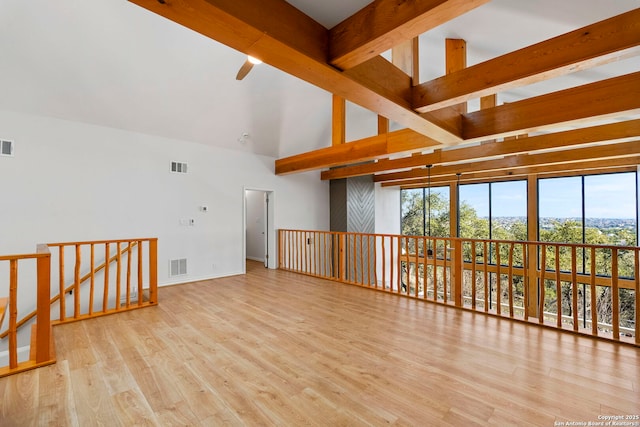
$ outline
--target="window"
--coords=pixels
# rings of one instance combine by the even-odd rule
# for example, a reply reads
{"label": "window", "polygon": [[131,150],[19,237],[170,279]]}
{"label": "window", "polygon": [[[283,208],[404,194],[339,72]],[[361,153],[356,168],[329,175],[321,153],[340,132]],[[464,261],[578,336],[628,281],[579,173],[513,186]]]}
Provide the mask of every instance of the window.
{"label": "window", "polygon": [[539,201],[539,237],[541,241],[572,243],[584,243],[606,245],[636,245],[638,232],[637,215],[637,205],[636,172],[587,176],[539,179],[538,183]]}
{"label": "window", "polygon": [[506,182],[461,185],[459,192],[460,196],[459,205],[459,236],[465,238],[470,238],[504,240],[527,240],[527,186],[526,181],[512,181]]}
{"label": "window", "polygon": [[440,237],[450,237],[450,194],[449,187],[433,187],[431,188],[425,188],[401,190],[401,233],[404,235],[420,235]]}

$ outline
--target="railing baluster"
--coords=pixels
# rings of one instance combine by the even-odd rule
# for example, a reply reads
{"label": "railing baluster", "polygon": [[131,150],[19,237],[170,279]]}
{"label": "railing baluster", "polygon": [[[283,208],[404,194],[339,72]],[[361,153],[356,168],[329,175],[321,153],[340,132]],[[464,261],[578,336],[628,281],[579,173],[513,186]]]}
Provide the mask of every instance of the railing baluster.
{"label": "railing baluster", "polygon": [[471,263],[472,267],[471,274],[471,281],[472,287],[471,291],[472,303],[472,309],[475,310],[476,308],[476,301],[477,297],[476,290],[476,277],[477,273],[476,266],[476,242],[471,241]]}
{"label": "railing baluster", "polygon": [[88,311],[89,315],[93,315],[94,298],[95,284],[95,245],[92,243],[90,246],[90,270],[91,268],[90,277],[90,287],[89,304]]}
{"label": "railing baluster", "polygon": [[9,304],[9,345],[8,343],[9,350],[9,367],[14,370],[18,365],[17,350],[17,318],[18,308],[17,300],[18,292],[17,294],[18,280],[18,259],[12,259],[9,261],[10,265],[10,271]]}
{"label": "railing baluster", "polygon": [[579,322],[578,317],[578,295],[577,272],[576,270],[577,266],[577,261],[576,257],[577,255],[575,246],[571,246],[571,261],[572,269],[571,273],[572,301],[573,328],[574,331],[578,331]]}
{"label": "railing baluster", "polygon": [[529,273],[528,254],[529,248],[527,243],[522,243],[523,261],[523,299],[524,311],[523,316],[525,321],[528,321],[530,316],[529,307],[530,301],[529,288],[529,284],[530,280]]}
{"label": "railing baluster", "polygon": [[77,244],[75,246],[75,258],[74,281],[75,284],[74,289],[74,317],[75,319],[79,318],[81,312],[80,299],[80,280],[81,258],[81,245]]}
{"label": "railing baluster", "polygon": [[428,242],[425,236],[422,237],[423,255],[423,299],[427,299],[428,297]]}
{"label": "railing baluster", "polygon": [[438,241],[434,239],[430,238],[432,250],[431,256],[431,260],[433,264],[433,300],[438,302],[438,262],[437,264],[438,256],[438,251],[437,253],[438,245]]}
{"label": "railing baluster", "polygon": [[[105,265],[104,272],[103,288],[103,312],[106,312],[108,308],[109,284],[110,267],[110,263],[106,261]],[[110,245],[107,241],[105,244],[105,259],[108,260],[110,259]]]}
{"label": "railing baluster", "polygon": [[509,309],[509,313],[510,317],[514,318],[514,308],[513,285],[513,257],[514,247],[515,247],[513,242],[509,243],[508,268],[508,289]]}
{"label": "railing baluster", "polygon": [[448,303],[448,284],[447,263],[448,251],[447,242],[446,240],[443,240],[443,299],[444,303]]}
{"label": "railing baluster", "polygon": [[[382,236],[380,240],[381,240],[381,257],[382,271],[382,275],[381,286],[383,290],[386,289],[386,269],[387,259],[385,243],[386,240],[386,236]],[[377,284],[376,282],[376,286],[377,288]]]}
{"label": "railing baluster", "polygon": [[598,336],[598,317],[597,313],[596,276],[596,249],[593,245],[591,248],[590,279],[591,313],[592,331],[592,335]]}
{"label": "railing baluster", "polygon": [[560,245],[556,243],[555,248],[555,269],[556,291],[556,302],[557,308],[556,325],[558,328],[562,328],[562,287],[560,277]]}
{"label": "railing baluster", "polygon": [[121,306],[120,302],[121,300],[121,278],[122,268],[121,261],[122,263],[121,243],[117,241],[116,248],[117,252],[116,271],[116,293],[115,310],[119,310]]}
{"label": "railing baluster", "polygon": [[127,245],[127,267],[126,290],[126,308],[130,308],[131,292],[131,283],[132,263],[131,242],[129,241]]}
{"label": "railing baluster", "polygon": [[373,282],[373,286],[378,289],[378,284],[377,263],[378,253],[377,249],[378,241],[378,237],[374,235],[373,238],[373,258],[372,263],[374,275]]}
{"label": "railing baluster", "polygon": [[618,249],[614,247],[611,250],[611,258],[612,262],[611,275],[612,308],[613,339],[620,340],[620,320],[619,316],[620,308],[619,294],[618,271]]}
{"label": "railing baluster", "polygon": [[634,279],[635,285],[634,306],[634,310],[635,316],[634,320],[635,326],[635,341],[636,345],[640,345],[640,250],[635,248],[634,253]]}
{"label": "railing baluster", "polygon": [[488,251],[488,247],[486,239],[483,243],[483,263],[484,297],[484,311],[487,312],[489,311],[489,305],[488,303],[490,299],[489,296],[490,289],[489,286],[488,261],[487,257]]}
{"label": "railing baluster", "polygon": [[[414,294],[417,298],[418,293],[419,277],[419,248],[418,237],[414,237],[415,255],[415,275]],[[408,288],[406,293],[410,294],[410,288]]]}
{"label": "railing baluster", "polygon": [[137,245],[138,253],[138,263],[137,268],[138,272],[137,283],[137,292],[138,306],[142,306],[143,302],[143,242],[139,240]]}
{"label": "railing baluster", "polygon": [[396,292],[401,293],[402,291],[402,255],[403,257],[402,250],[402,237],[398,237],[398,286],[396,290]]}
{"label": "railing baluster", "polygon": [[501,277],[501,265],[500,246],[500,242],[495,242],[496,262],[496,314],[501,315],[502,296]]}
{"label": "railing baluster", "polygon": [[59,319],[63,322],[66,318],[66,305],[65,282],[65,268],[64,255],[65,247],[62,245],[58,247],[59,255],[59,291],[60,299],[59,306],[60,312]]}
{"label": "railing baluster", "polygon": [[545,282],[546,268],[546,254],[547,248],[545,244],[540,245],[541,249],[540,273],[539,282],[539,290],[540,296],[538,312],[538,319],[540,324],[544,324],[544,311],[546,288]]}
{"label": "railing baluster", "polygon": [[395,261],[394,259],[397,255],[395,251],[394,250],[394,245],[395,237],[391,235],[390,240],[390,273],[389,278],[390,276],[390,282],[389,287],[390,291],[393,291],[394,283],[394,269]]}

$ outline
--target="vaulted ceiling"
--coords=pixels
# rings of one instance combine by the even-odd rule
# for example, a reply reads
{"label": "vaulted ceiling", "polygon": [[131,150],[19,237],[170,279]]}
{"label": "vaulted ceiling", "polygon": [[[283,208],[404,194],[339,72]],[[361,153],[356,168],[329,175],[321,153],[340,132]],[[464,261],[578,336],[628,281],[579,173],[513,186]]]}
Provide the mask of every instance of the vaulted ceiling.
{"label": "vaulted ceiling", "polygon": [[[635,141],[640,130],[640,3],[636,0],[539,0],[444,0],[412,1],[378,0],[371,3],[361,0],[147,0],[87,2],[68,0],[58,2],[5,0],[0,7],[1,88],[0,108],[57,117],[249,151],[281,158],[275,164],[277,174],[322,169],[323,180],[372,173],[385,185],[420,185],[427,173],[444,182],[462,172],[465,180],[493,179],[528,173],[553,173],[574,170],[623,168],[637,165],[640,152]],[[244,81],[233,79],[248,53],[268,63],[254,68]]]}

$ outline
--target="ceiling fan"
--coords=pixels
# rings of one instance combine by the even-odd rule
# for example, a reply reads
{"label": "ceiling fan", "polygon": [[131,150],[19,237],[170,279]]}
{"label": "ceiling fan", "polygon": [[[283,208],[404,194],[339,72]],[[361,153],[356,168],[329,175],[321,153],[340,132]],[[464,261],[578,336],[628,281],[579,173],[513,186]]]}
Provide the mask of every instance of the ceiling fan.
{"label": "ceiling fan", "polygon": [[242,80],[250,71],[253,67],[255,65],[262,63],[262,61],[256,58],[249,55],[248,55],[246,60],[240,68],[236,76],[236,80]]}

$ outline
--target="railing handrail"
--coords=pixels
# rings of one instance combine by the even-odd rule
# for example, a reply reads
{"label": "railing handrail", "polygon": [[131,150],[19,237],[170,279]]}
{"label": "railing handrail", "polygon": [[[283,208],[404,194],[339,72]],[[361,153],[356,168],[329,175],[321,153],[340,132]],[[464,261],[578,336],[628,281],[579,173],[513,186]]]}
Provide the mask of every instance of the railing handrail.
{"label": "railing handrail", "polygon": [[79,245],[101,244],[112,243],[124,243],[140,241],[157,241],[158,239],[157,237],[151,238],[137,238],[115,239],[100,240],[82,241],[63,242],[51,243],[45,244],[50,247],[70,246]]}
{"label": "railing handrail", "polygon": [[25,260],[28,259],[34,259],[46,257],[49,255],[46,253],[36,252],[38,253],[26,254],[4,255],[0,256],[0,261]]}
{"label": "railing handrail", "polygon": [[286,229],[280,229],[281,231],[292,232],[322,233],[331,234],[356,235],[363,235],[408,238],[424,238],[428,240],[449,240],[453,241],[458,240],[480,243],[484,243],[525,244],[530,244],[552,246],[561,245],[559,246],[589,248],[593,247],[601,249],[634,250],[640,248],[640,245],[636,246],[622,245],[607,245],[584,243],[556,242],[531,240],[514,240],[492,239],[486,239],[459,237],[443,236],[433,236],[394,234],[386,233],[371,233],[349,232],[318,230]]}

